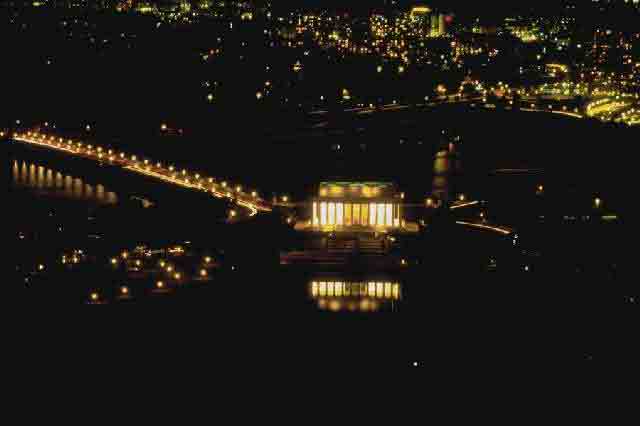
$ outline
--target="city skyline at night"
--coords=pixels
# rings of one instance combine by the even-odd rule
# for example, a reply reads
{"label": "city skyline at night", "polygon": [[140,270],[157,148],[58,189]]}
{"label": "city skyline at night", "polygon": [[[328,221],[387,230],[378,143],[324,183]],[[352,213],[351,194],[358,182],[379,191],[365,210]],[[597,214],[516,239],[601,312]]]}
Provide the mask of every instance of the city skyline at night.
{"label": "city skyline at night", "polygon": [[[1,84],[0,129],[9,211],[9,283],[35,306],[115,305],[193,307],[225,317],[224,326],[253,344],[255,335],[239,328],[282,318],[289,328],[274,327],[269,335],[290,342],[271,348],[283,359],[327,359],[316,347],[332,348],[332,356],[343,364],[368,359],[378,365],[435,368],[434,347],[456,366],[485,362],[508,372],[529,364],[545,369],[634,362],[637,352],[628,347],[640,296],[631,277],[630,225],[636,208],[629,195],[635,159],[626,153],[640,137],[640,0],[589,0],[496,2],[374,0],[349,4],[332,0],[279,1],[147,0],[11,0],[0,5],[0,39],[6,40]],[[495,332],[495,343],[478,345],[473,326]],[[504,331],[480,324],[493,315],[502,319]],[[457,344],[432,343],[434,329]],[[366,350],[352,336],[358,335],[380,347]],[[243,351],[260,360],[262,348]]]}

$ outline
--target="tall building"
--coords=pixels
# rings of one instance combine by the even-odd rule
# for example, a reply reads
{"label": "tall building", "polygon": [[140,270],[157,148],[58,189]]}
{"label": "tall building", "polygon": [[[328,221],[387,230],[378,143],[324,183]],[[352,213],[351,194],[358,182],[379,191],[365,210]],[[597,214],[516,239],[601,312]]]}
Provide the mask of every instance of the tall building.
{"label": "tall building", "polygon": [[427,30],[425,35],[432,37],[438,37],[446,34],[446,26],[445,15],[427,6],[421,5],[419,6],[414,6],[409,13],[410,20],[414,26],[419,27],[423,30]]}

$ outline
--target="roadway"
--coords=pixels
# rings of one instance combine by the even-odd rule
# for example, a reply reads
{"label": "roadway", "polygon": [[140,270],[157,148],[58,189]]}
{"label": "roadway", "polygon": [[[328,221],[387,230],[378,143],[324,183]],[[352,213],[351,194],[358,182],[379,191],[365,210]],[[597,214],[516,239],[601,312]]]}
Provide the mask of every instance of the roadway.
{"label": "roadway", "polygon": [[[404,110],[412,108],[427,108],[447,104],[467,104],[472,107],[480,106],[486,109],[496,109],[495,105],[487,102],[483,96],[475,97],[459,97],[456,95],[444,96],[428,102],[413,104],[403,104],[395,103],[387,104],[377,107],[363,105],[346,109],[343,111],[362,115],[373,114],[377,112],[384,112]],[[554,109],[552,105],[548,108],[538,107],[529,100],[523,98],[520,102],[520,110],[526,112],[540,112],[557,114],[579,119],[585,118],[585,116],[575,111],[569,111],[566,106],[561,109]],[[326,110],[316,110],[310,112],[310,116],[320,117],[330,113]],[[323,121],[314,125],[313,128],[319,128],[328,126],[328,121]],[[513,100],[510,100],[509,105],[504,107],[507,110],[513,110]]]}
{"label": "roadway", "polygon": [[36,132],[14,133],[12,140],[23,143],[64,153],[70,155],[120,167],[126,170],[162,181],[175,186],[206,192],[219,199],[226,198],[240,206],[247,215],[242,215],[234,210],[230,211],[230,221],[237,220],[245,216],[252,217],[261,212],[267,212],[272,210],[271,204],[260,198],[257,192],[246,193],[242,191],[242,186],[236,185],[235,187],[224,181],[190,172],[185,169],[178,172],[174,166],[166,166],[159,162],[154,162],[147,158],[143,160],[135,155],[128,154],[99,146],[87,145],[81,142],[73,141]]}

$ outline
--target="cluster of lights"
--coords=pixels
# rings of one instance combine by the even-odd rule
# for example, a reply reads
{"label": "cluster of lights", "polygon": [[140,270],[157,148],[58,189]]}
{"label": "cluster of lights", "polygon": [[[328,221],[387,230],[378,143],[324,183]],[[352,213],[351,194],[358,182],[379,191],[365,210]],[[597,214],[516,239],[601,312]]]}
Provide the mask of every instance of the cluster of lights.
{"label": "cluster of lights", "polygon": [[[166,181],[170,183],[195,189],[199,189],[211,192],[218,198],[227,197],[238,202],[238,204],[248,209],[251,217],[259,211],[269,211],[270,207],[258,197],[257,191],[253,191],[249,196],[243,193],[240,186],[236,186],[236,195],[230,192],[222,193],[217,190],[217,185],[213,178],[203,178],[198,173],[193,174],[184,169],[182,171],[182,179],[178,179],[174,172],[174,167],[170,166],[167,171],[159,162],[154,165],[148,158],[140,162],[138,156],[132,154],[129,161],[128,154],[121,152],[118,157],[112,149],[107,150],[102,147],[89,145],[85,148],[82,143],[69,140],[65,142],[61,137],[57,139],[53,136],[49,136],[36,132],[14,133],[15,140],[64,151],[68,153],[94,158],[100,161],[107,160],[111,163],[120,165],[130,170]],[[228,183],[222,182],[222,188],[226,187]],[[209,183],[203,185],[203,180]]]}

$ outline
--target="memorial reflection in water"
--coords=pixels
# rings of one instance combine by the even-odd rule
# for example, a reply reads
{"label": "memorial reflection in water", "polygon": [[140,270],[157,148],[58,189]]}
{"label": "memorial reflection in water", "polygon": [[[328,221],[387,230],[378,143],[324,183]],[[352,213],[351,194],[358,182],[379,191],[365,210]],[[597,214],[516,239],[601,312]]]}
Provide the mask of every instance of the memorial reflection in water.
{"label": "memorial reflection in water", "polygon": [[380,280],[347,281],[338,279],[322,278],[311,281],[308,286],[309,297],[317,302],[319,310],[362,312],[374,312],[388,307],[394,310],[397,303],[402,300],[402,286],[398,281]]}

